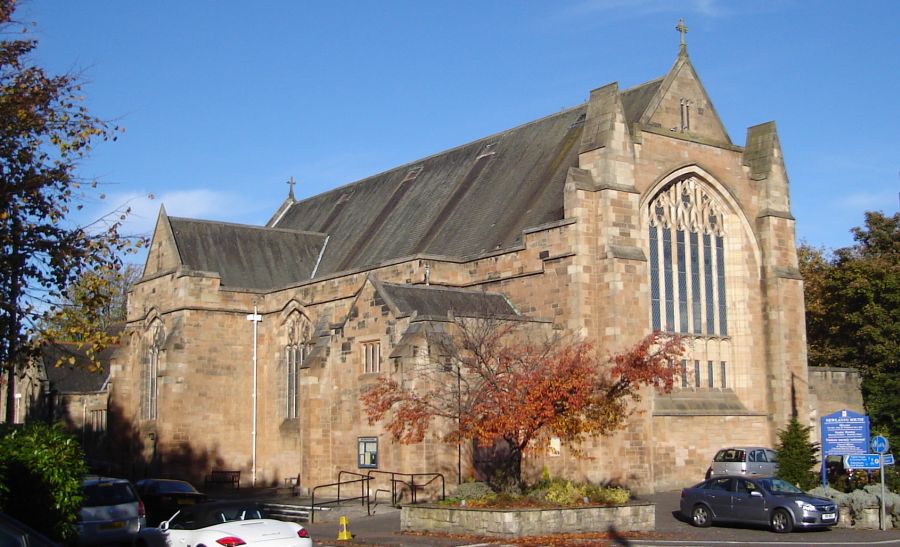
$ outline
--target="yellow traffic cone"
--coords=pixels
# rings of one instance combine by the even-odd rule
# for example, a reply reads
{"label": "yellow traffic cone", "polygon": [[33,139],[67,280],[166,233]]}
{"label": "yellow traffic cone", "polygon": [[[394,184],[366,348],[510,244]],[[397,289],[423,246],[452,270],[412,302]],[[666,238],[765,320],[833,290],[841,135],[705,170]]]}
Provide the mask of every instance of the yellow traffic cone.
{"label": "yellow traffic cone", "polygon": [[349,519],[345,516],[340,516],[339,523],[341,528],[338,533],[337,540],[352,540],[352,535],[348,528],[349,524]]}

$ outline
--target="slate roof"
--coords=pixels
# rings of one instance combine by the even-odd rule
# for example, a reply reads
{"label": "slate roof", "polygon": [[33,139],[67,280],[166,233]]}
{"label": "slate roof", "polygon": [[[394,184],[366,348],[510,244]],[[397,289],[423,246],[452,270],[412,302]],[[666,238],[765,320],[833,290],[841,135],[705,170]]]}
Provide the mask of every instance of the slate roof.
{"label": "slate roof", "polygon": [[665,78],[660,78],[621,92],[621,98],[626,118],[629,124],[637,122],[644,113],[663,82]]}
{"label": "slate roof", "polygon": [[[328,275],[345,270],[369,267],[385,261],[422,254],[456,257],[469,257],[522,244],[523,230],[564,219],[563,189],[568,169],[578,165],[578,151],[587,105],[583,104],[526,124],[373,176],[290,205],[269,223],[273,226],[328,234],[330,239],[316,275]],[[625,91],[620,94],[629,124],[638,120],[661,85],[662,78]]]}
{"label": "slate roof", "polygon": [[[87,357],[73,344],[54,344],[45,346],[42,350],[44,370],[51,388],[61,393],[81,393],[101,391],[109,378],[110,372],[109,361],[117,346],[110,347],[98,355],[98,359],[104,368],[96,372],[88,370],[90,363]],[[74,366],[67,364],[58,367],[54,366],[59,357],[75,356],[76,362]]]}
{"label": "slate roof", "polygon": [[[569,168],[578,166],[578,155],[588,103],[540,119],[428,157],[297,202],[289,197],[265,228],[197,220],[169,218],[182,264],[192,269],[220,273],[222,286],[250,289],[275,289],[348,270],[366,269],[384,262],[420,255],[468,258],[521,245],[524,230],[564,219],[563,190]],[[628,124],[638,121],[660,88],[663,78],[620,92]]]}
{"label": "slate roof", "polygon": [[243,225],[168,217],[182,264],[192,269],[220,273],[222,286],[252,289],[269,289],[282,287],[301,281],[310,279],[322,248],[326,243],[326,235],[288,229],[274,229]]}
{"label": "slate roof", "polygon": [[450,317],[451,313],[457,317],[511,317],[519,315],[503,294],[479,291],[432,286],[419,286],[383,283],[377,283],[379,293],[393,304],[399,312],[401,317],[415,314],[419,317]]}
{"label": "slate roof", "polygon": [[388,260],[421,254],[463,257],[509,247],[521,242],[523,229],[563,218],[563,188],[568,168],[577,164],[577,153],[582,127],[577,121],[586,110],[583,105],[533,122],[370,177],[355,183],[293,204],[276,223],[277,227],[328,233],[330,240],[319,271],[321,275],[369,266]]}

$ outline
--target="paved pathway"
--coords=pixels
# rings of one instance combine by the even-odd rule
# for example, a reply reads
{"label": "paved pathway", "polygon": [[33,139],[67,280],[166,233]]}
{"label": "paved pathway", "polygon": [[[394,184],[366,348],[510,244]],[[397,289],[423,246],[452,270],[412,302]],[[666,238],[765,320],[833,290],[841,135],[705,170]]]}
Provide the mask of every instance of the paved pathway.
{"label": "paved pathway", "polygon": [[[589,540],[585,539],[562,541],[546,538],[542,541],[514,540],[490,540],[485,538],[406,534],[400,532],[400,511],[387,505],[373,505],[369,517],[365,507],[358,502],[342,505],[316,515],[316,522],[305,525],[318,546],[344,546],[423,547],[431,546],[446,547],[502,545],[521,547],[541,547],[545,545],[559,547],[616,545],[673,547],[694,546],[708,547],[725,546],[783,546],[787,545],[857,546],[900,546],[900,530],[883,531],[835,528],[817,531],[801,531],[785,535],[780,535],[759,527],[734,527],[716,526],[702,529],[694,527],[681,519],[679,512],[680,491],[654,494],[645,498],[656,503],[656,529],[653,533],[610,535],[615,537]],[[347,516],[353,540],[337,541],[340,516]],[[309,499],[280,496],[275,501],[308,505]],[[267,496],[248,493],[243,494],[264,500]]]}

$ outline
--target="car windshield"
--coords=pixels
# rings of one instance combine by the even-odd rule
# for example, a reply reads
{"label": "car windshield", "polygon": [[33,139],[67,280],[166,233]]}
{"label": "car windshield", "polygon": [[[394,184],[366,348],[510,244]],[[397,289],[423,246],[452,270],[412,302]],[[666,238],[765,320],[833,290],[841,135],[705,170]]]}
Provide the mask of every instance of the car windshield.
{"label": "car windshield", "polygon": [[182,482],[159,482],[156,491],[160,493],[196,493],[196,491],[190,483]]}
{"label": "car windshield", "polygon": [[788,482],[780,479],[763,479],[759,481],[765,490],[773,494],[803,494],[804,492]]}
{"label": "car windshield", "polygon": [[89,484],[84,486],[84,507],[108,506],[134,502],[136,498],[128,483],[101,482],[99,483]]}
{"label": "car windshield", "polygon": [[169,525],[170,529],[196,530],[222,523],[235,521],[250,520],[266,518],[265,514],[259,506],[252,505],[248,506],[243,504],[213,505],[200,504],[196,506],[184,508],[170,520]]}
{"label": "car windshield", "polygon": [[744,459],[745,451],[738,449],[726,449],[724,450],[720,450],[716,455],[714,459],[715,462],[742,462]]}

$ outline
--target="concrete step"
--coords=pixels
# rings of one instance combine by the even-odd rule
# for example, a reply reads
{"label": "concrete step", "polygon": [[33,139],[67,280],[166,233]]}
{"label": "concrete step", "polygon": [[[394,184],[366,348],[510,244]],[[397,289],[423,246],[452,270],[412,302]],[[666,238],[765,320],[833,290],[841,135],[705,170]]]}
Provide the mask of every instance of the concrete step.
{"label": "concrete step", "polygon": [[[305,523],[309,521],[311,506],[306,506],[285,504],[273,503],[264,503],[263,505],[270,516],[275,519],[299,523]],[[318,511],[323,510],[319,507]]]}

